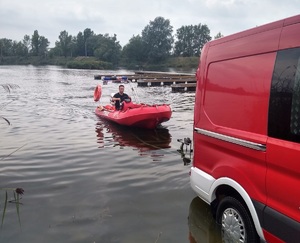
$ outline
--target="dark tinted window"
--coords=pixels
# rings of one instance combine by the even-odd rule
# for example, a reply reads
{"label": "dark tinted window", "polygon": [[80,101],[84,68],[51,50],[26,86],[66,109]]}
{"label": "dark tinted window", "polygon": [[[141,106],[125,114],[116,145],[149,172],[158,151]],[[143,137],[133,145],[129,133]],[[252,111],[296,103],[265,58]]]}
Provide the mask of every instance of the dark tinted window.
{"label": "dark tinted window", "polygon": [[300,142],[300,48],[296,48],[292,49],[278,51],[272,79],[271,91],[270,98],[269,115],[268,132],[269,136],[297,142]]}

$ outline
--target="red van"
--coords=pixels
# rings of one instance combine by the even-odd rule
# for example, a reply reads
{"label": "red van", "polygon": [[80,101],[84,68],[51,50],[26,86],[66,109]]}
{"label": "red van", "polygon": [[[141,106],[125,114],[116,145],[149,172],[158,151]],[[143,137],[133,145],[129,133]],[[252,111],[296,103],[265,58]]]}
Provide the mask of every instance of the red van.
{"label": "red van", "polygon": [[194,155],[190,175],[191,186],[198,196],[212,206],[217,221],[221,226],[223,237],[232,239],[237,242],[300,242],[300,15],[298,15],[209,42],[203,47],[197,72],[197,85],[194,112]]}

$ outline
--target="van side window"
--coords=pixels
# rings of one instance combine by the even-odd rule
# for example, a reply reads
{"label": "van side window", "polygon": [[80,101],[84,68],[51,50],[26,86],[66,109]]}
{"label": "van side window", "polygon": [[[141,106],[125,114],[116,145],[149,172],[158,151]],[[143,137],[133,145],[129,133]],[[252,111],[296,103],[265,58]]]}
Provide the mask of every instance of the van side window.
{"label": "van side window", "polygon": [[272,80],[271,89],[269,110],[268,133],[269,136],[295,142],[300,142],[300,48],[294,48],[292,49],[278,51],[274,70]]}

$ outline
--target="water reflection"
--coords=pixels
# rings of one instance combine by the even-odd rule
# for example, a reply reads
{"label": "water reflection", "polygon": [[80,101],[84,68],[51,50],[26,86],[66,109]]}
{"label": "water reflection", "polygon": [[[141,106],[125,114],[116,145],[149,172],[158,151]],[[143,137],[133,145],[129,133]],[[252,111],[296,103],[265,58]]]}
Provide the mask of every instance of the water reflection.
{"label": "water reflection", "polygon": [[180,153],[184,166],[190,165],[189,164],[191,163],[192,153],[193,152],[192,147],[192,142],[190,138],[188,137],[183,139],[178,139],[177,141],[181,143],[180,149],[178,150],[176,150]]}
{"label": "water reflection", "polygon": [[99,148],[103,148],[113,146],[120,146],[120,148],[131,147],[138,151],[140,156],[150,155],[152,157],[159,157],[164,156],[163,153],[157,154],[153,151],[157,150],[171,148],[170,144],[172,139],[168,129],[164,128],[159,128],[154,130],[134,128],[121,126],[117,124],[111,123],[105,121],[101,121],[96,124],[97,141]]}
{"label": "water reflection", "polygon": [[222,242],[221,233],[220,227],[216,223],[212,215],[210,206],[198,197],[195,197],[190,204],[188,220],[189,232],[189,241],[192,243],[205,243],[203,242],[211,243],[215,243]]}

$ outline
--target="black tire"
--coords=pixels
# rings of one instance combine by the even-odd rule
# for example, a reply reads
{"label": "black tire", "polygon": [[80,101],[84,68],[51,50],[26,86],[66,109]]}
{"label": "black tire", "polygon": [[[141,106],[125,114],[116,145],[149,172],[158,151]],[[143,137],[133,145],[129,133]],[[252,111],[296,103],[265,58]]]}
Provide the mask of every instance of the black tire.
{"label": "black tire", "polygon": [[219,204],[217,209],[216,218],[221,227],[221,230],[223,242],[229,243],[230,242],[251,243],[255,243],[260,242],[259,237],[254,226],[254,224],[250,215],[244,205],[235,198],[228,196],[223,198]]}

